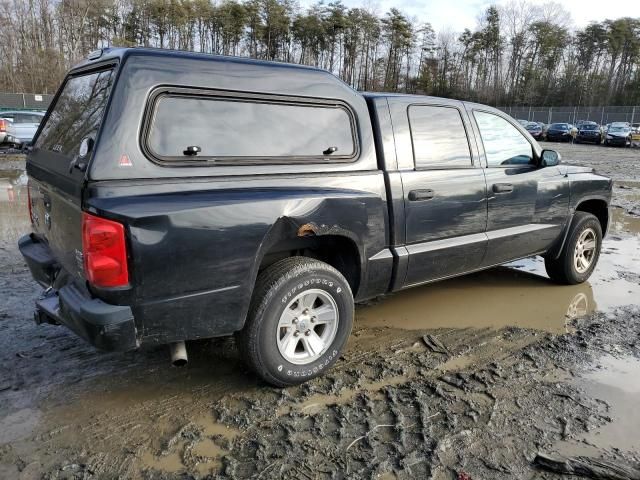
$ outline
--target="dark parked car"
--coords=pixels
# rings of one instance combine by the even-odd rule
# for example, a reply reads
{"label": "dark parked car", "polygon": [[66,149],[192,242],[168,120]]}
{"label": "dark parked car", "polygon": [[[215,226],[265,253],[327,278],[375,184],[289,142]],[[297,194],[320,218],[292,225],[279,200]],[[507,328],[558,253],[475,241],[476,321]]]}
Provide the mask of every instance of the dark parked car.
{"label": "dark parked car", "polygon": [[586,281],[595,267],[608,224],[611,181],[588,168],[559,164],[559,154],[541,148],[522,126],[505,114],[487,106],[447,99],[408,95],[360,94],[326,71],[302,66],[192,53],[135,48],[98,51],[68,74],[50,107],[27,158],[32,232],[19,240],[20,249],[35,279],[46,289],[36,303],[36,322],[63,324],[94,345],[107,350],[131,350],[147,345],[170,344],[174,361],[187,361],[184,341],[236,334],[243,359],[267,382],[280,386],[296,384],[324,373],[339,359],[352,327],[355,302],[534,255],[543,255],[550,278],[567,285]]}
{"label": "dark parked car", "polygon": [[633,141],[632,138],[633,133],[630,124],[623,122],[615,122],[610,125],[605,137],[605,145],[622,146],[631,146]]}
{"label": "dark parked car", "polygon": [[575,138],[576,143],[583,142],[590,142],[598,144],[602,142],[602,131],[600,127],[597,123],[593,122],[583,122],[578,129],[578,133],[576,139]]}
{"label": "dark parked car", "polygon": [[567,123],[552,123],[547,130],[546,135],[547,140],[552,141],[572,141],[573,137],[571,133],[572,126]]}
{"label": "dark parked car", "polygon": [[537,140],[542,140],[543,138],[543,129],[541,125],[535,122],[529,122],[525,127],[531,136]]}

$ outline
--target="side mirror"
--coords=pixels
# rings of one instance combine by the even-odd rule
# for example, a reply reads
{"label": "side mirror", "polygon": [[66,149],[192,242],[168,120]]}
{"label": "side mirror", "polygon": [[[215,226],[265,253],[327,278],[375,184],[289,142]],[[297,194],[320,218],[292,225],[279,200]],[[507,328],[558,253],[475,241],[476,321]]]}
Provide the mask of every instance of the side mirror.
{"label": "side mirror", "polygon": [[555,166],[559,164],[561,159],[561,155],[557,151],[553,150],[546,149],[541,152],[541,166],[544,167]]}

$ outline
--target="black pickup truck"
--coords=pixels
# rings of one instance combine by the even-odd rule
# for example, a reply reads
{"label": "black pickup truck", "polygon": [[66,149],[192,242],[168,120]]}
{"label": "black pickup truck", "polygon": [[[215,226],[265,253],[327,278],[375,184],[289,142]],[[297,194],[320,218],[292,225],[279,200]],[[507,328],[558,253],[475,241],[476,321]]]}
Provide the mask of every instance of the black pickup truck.
{"label": "black pickup truck", "polygon": [[326,71],[303,66],[153,49],[105,49],[92,53],[86,61],[70,71],[56,95],[28,153],[29,201],[33,232],[20,239],[20,249],[35,279],[46,289],[36,305],[35,322],[63,324],[94,345],[105,350],[130,350],[146,345],[171,344],[175,361],[186,360],[185,341],[235,334],[243,357],[262,379],[279,387],[299,383],[324,372],[340,357],[353,324],[354,302],[534,255],[544,256],[549,277],[562,284],[584,282],[594,269],[608,224],[612,182],[589,169],[560,164],[557,152],[541,149],[524,128],[499,110],[477,104],[423,96],[358,93]]}

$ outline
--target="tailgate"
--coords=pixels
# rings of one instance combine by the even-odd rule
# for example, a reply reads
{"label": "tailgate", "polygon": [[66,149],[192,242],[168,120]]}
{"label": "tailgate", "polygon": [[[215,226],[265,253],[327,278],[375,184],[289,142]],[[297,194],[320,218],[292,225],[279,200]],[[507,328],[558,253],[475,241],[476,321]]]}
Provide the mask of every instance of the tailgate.
{"label": "tailgate", "polygon": [[30,178],[29,190],[31,197],[32,218],[34,232],[38,238],[48,244],[58,263],[73,276],[83,277],[82,256],[82,196],[86,172],[105,112],[113,81],[113,66],[71,75],[67,77],[45,119],[27,159],[27,172]]}

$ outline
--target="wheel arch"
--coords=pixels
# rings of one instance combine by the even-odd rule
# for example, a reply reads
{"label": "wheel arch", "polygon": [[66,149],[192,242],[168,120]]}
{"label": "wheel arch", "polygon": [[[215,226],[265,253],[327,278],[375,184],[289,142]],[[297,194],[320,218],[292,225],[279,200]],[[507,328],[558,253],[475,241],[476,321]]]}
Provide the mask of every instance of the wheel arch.
{"label": "wheel arch", "polygon": [[594,215],[600,222],[603,237],[607,234],[610,219],[609,210],[609,206],[606,200],[597,197],[593,198],[583,199],[576,205],[575,212],[585,212]]}
{"label": "wheel arch", "polygon": [[261,271],[281,259],[294,256],[304,256],[323,261],[337,269],[346,279],[350,286],[355,297],[361,284],[362,258],[356,240],[346,232],[324,231],[313,223],[305,223],[296,230],[295,235],[276,236],[265,247],[257,260],[256,278]]}
{"label": "wheel arch", "polygon": [[561,236],[552,248],[550,248],[544,256],[551,258],[558,258],[561,254],[574,221],[576,212],[583,212],[593,214],[599,221],[602,231],[603,238],[607,232],[610,219],[608,201],[601,197],[593,197],[591,198],[584,198],[580,200],[572,211]]}
{"label": "wheel arch", "polygon": [[[247,312],[249,307],[258,276],[262,271],[279,260],[295,256],[305,256],[323,261],[337,269],[347,280],[355,299],[363,282],[363,277],[366,266],[364,262],[365,257],[359,245],[358,237],[352,232],[337,225],[319,225],[314,222],[297,221],[288,217],[281,217],[270,229],[265,236],[256,255],[250,277],[248,282],[249,298],[247,302]],[[246,311],[242,319],[246,319]]]}

